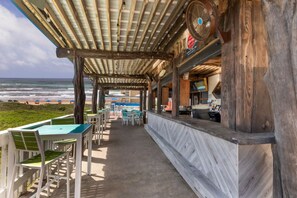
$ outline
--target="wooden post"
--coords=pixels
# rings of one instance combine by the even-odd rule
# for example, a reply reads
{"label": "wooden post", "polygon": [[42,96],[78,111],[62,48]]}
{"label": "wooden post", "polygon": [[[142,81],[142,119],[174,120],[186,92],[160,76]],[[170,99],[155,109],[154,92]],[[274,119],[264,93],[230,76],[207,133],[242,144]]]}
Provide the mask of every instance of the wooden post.
{"label": "wooden post", "polygon": [[297,7],[296,0],[262,0],[263,5],[264,21],[267,31],[268,37],[267,41],[269,61],[269,67],[265,76],[265,80],[270,96],[273,110],[275,130],[276,146],[274,156],[274,163],[275,167],[274,178],[274,197],[297,197],[297,165],[297,121],[297,60],[297,32],[296,28],[297,20]]}
{"label": "wooden post", "polygon": [[169,88],[167,87],[162,87],[162,105],[168,105],[169,93]]}
{"label": "wooden post", "polygon": [[177,64],[176,59],[173,59],[175,60],[171,63],[173,64],[172,67],[173,69],[172,76],[173,74],[172,79],[172,115],[173,117],[177,117],[179,114],[179,78]]}
{"label": "wooden post", "polygon": [[143,96],[143,111],[144,109],[143,116],[143,123],[146,123],[146,112],[147,108],[146,104],[147,98],[147,89],[148,88],[144,87]]}
{"label": "wooden post", "polygon": [[105,95],[104,90],[101,86],[99,93],[99,109],[103,109],[105,105]]}
{"label": "wooden post", "polygon": [[271,132],[273,129],[273,121],[270,98],[263,79],[268,67],[267,46],[267,37],[261,7],[261,0],[256,0],[252,1],[246,0],[240,0],[235,2],[229,14],[229,28],[231,31],[231,41],[223,45],[222,50],[222,112],[221,116],[223,125],[234,130],[239,131],[252,133],[259,132]]}
{"label": "wooden post", "polygon": [[74,113],[75,123],[78,124],[83,124],[84,122],[84,113],[85,99],[84,80],[83,75],[84,63],[84,59],[80,57],[76,56],[75,55],[74,62],[74,76],[73,80],[74,90],[74,95],[75,99],[74,106]]}
{"label": "wooden post", "polygon": [[162,90],[161,81],[159,78],[157,85],[157,113],[160,114],[161,114],[161,104],[162,100],[161,102],[162,98]]}
{"label": "wooden post", "polygon": [[148,111],[152,111],[153,101],[152,86],[152,82],[150,81],[148,81]]}
{"label": "wooden post", "polygon": [[140,111],[144,110],[143,109],[143,103],[142,105],[143,101],[143,91],[139,91],[140,95],[139,98],[140,96],[140,104],[139,102],[140,107]]}
{"label": "wooden post", "polygon": [[98,90],[98,82],[97,78],[94,78],[93,81],[93,87],[92,102],[92,113],[97,113],[97,106]]}

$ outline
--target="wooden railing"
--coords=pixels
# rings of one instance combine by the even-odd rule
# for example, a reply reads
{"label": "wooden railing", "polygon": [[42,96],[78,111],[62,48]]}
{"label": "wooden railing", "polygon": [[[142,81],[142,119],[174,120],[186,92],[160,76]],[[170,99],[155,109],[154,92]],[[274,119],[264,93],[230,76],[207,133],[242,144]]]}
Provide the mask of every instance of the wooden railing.
{"label": "wooden railing", "polygon": [[[6,197],[6,194],[8,189],[8,185],[10,182],[12,178],[7,177],[11,175],[14,164],[13,165],[14,160],[12,159],[8,159],[8,153],[9,147],[11,147],[14,145],[9,144],[9,137],[8,132],[9,131],[5,130],[4,131],[0,131],[0,163],[1,161],[0,168],[0,197]],[[26,190],[27,186],[31,184],[37,179],[37,175],[35,170],[26,170],[22,168],[20,168],[16,175],[14,187],[15,190],[18,195]],[[15,128],[20,128],[33,129],[43,125],[50,124],[50,120],[45,120],[43,121],[34,123],[22,126]],[[35,154],[36,153],[30,152],[20,152],[19,155],[19,159],[22,160]],[[70,115],[65,115],[58,118],[62,118],[72,116]]]}

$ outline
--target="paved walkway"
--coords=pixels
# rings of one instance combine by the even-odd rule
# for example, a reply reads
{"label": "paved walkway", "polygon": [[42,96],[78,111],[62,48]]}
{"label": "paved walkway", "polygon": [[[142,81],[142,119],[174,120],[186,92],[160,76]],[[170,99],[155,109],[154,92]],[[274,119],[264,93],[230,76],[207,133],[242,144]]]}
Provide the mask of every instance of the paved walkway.
{"label": "paved walkway", "polygon": [[[108,128],[104,133],[104,140],[101,146],[93,145],[92,172],[91,176],[85,175],[86,169],[86,156],[83,160],[82,193],[82,197],[127,198],[191,198],[196,196],[159,148],[146,132],[143,126],[122,126],[120,119],[114,119],[108,124]],[[55,189],[51,197],[66,197],[65,191],[66,187],[63,183],[59,189]],[[71,197],[73,197],[74,189],[74,179],[71,182]]]}

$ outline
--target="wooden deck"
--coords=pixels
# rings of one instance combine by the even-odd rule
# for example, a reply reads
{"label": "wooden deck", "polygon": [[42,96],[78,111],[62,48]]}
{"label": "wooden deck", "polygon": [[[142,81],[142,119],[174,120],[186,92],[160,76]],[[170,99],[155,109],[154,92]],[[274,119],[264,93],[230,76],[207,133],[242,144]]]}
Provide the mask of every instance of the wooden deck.
{"label": "wooden deck", "polygon": [[[86,164],[87,157],[83,158],[82,194],[81,197],[94,197],[117,198],[117,197],[132,198],[138,197],[145,198],[161,198],[165,197],[180,198],[185,197],[190,198],[196,196],[159,148],[146,132],[143,126],[122,126],[120,119],[114,118],[108,124],[108,128],[104,133],[104,140],[100,147],[93,143],[92,162],[92,175],[87,177],[86,173],[87,163]],[[52,188],[52,197],[66,197],[66,185],[62,181],[59,188]],[[74,172],[73,170],[71,184],[71,197],[74,197]]]}

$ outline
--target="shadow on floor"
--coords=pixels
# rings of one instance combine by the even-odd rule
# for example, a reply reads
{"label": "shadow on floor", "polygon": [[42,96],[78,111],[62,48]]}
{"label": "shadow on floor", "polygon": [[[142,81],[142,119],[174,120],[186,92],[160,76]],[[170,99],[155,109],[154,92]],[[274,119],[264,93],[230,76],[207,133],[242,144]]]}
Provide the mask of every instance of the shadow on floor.
{"label": "shadow on floor", "polygon": [[[115,198],[166,198],[170,197],[175,198],[191,198],[196,196],[180,175],[177,172],[166,157],[146,132],[143,126],[121,126],[121,120],[115,117],[108,125],[107,129],[104,133],[104,139],[101,146],[93,144],[92,159],[92,176],[86,175],[86,157],[83,158],[82,192],[81,197],[88,198],[94,197]],[[66,197],[66,187],[65,182],[61,182],[60,189],[53,189],[52,197]],[[71,182],[71,197],[74,197],[74,178]],[[72,178],[75,176],[72,173]]]}

